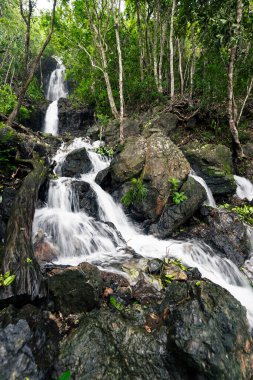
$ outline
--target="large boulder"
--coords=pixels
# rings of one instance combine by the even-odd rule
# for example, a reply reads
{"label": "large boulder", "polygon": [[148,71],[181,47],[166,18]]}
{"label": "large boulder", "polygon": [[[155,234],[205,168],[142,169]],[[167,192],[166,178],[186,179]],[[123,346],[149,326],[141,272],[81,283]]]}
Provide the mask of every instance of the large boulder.
{"label": "large boulder", "polygon": [[158,237],[163,238],[169,237],[175,231],[184,223],[191,217],[192,217],[206,199],[206,193],[204,188],[193,178],[189,176],[187,180],[184,184],[180,190],[180,192],[184,192],[187,199],[182,202],[178,204],[168,204],[166,205],[158,223],[151,226],[150,231]]}
{"label": "large boulder", "polygon": [[235,213],[224,210],[207,207],[202,207],[201,211],[203,222],[192,226],[180,235],[180,239],[193,239],[197,237],[213,248],[219,256],[226,258],[232,261],[240,268],[248,257],[250,251],[250,247],[248,235],[248,228],[238,217]]}
{"label": "large boulder", "polygon": [[92,164],[90,160],[87,152],[85,148],[81,148],[73,151],[68,154],[61,168],[62,176],[69,177],[78,177],[82,174],[88,173],[91,169],[92,168]]}
{"label": "large boulder", "polygon": [[184,153],[197,175],[200,175],[206,182],[212,191],[214,195],[234,194],[236,189],[236,185],[233,176],[233,168],[232,155],[230,149],[223,145],[208,144],[201,146],[192,145],[190,144],[184,149]]}
{"label": "large boulder", "polygon": [[94,110],[87,108],[77,108],[72,105],[70,99],[60,99],[58,103],[59,113],[59,134],[61,135],[65,133],[71,134],[73,136],[77,137],[81,137],[86,136],[87,131],[94,123]]}
{"label": "large boulder", "polygon": [[97,196],[95,192],[89,183],[82,181],[73,181],[72,184],[74,186],[74,190],[78,199],[79,206],[79,210],[84,212],[90,216],[98,219],[99,214],[97,200]]}
{"label": "large boulder", "polygon": [[48,287],[51,297],[54,302],[54,309],[61,312],[64,315],[89,311],[98,306],[99,298],[102,293],[102,281],[99,270],[93,265],[87,263],[83,263],[76,267],[71,267],[61,271],[56,271],[48,280]]}
{"label": "large boulder", "polygon": [[115,304],[109,307],[103,306],[99,311],[95,310],[83,316],[78,327],[61,344],[59,360],[56,364],[56,376],[68,369],[74,378],[82,380],[91,379],[122,379],[126,380],[137,379],[147,380],[152,379],[181,380],[204,379],[210,380],[217,379],[227,380],[250,379],[252,372],[252,342],[249,332],[245,309],[225,290],[216,285],[206,281],[189,280],[189,281],[174,281],[168,286],[163,300],[149,304],[145,299],[141,299],[142,305],[134,303],[127,306],[124,302]]}
{"label": "large boulder", "polygon": [[175,178],[181,181],[185,180],[190,171],[190,165],[182,153],[168,137],[159,132],[153,134],[147,138],[141,136],[128,138],[125,143],[122,150],[111,163],[110,170],[101,183],[102,186],[117,195],[118,200],[131,186],[131,179],[136,178],[141,178],[145,187],[147,188],[148,194],[140,204],[134,204],[130,211],[139,219],[143,220],[148,219],[155,220],[160,216],[169,194],[169,180]]}
{"label": "large boulder", "polygon": [[220,379],[227,380],[250,379],[252,375],[253,361],[252,340],[249,333],[249,327],[244,307],[224,289],[210,282],[200,281],[196,285],[194,281],[186,283],[175,282],[167,288],[166,296],[160,308],[168,308],[172,311],[165,320],[168,327],[168,337],[167,346],[170,353],[167,358],[167,366],[171,368],[172,379]]}

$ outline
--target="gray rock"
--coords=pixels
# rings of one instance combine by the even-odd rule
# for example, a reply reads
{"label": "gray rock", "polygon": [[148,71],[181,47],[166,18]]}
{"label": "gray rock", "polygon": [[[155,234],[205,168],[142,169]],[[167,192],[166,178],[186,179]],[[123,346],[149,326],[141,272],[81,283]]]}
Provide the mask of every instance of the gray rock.
{"label": "gray rock", "polygon": [[79,209],[84,212],[90,216],[98,219],[98,210],[97,197],[95,191],[94,191],[89,183],[82,181],[75,181],[71,183],[74,187],[79,203]]}
{"label": "gray rock", "polygon": [[98,306],[99,297],[102,295],[102,281],[99,270],[93,265],[87,263],[83,263],[76,267],[70,268],[57,273],[48,279],[48,288],[55,305],[55,310],[60,312],[64,315],[89,311]]}
{"label": "gray rock", "polygon": [[191,217],[192,217],[206,199],[206,193],[203,187],[190,176],[180,190],[182,192],[187,196],[186,200],[177,205],[175,204],[167,204],[157,224],[153,224],[150,228],[150,232],[154,234],[160,238],[164,238],[168,237]]}
{"label": "gray rock", "polygon": [[202,146],[189,145],[184,149],[184,153],[197,175],[201,176],[206,182],[212,191],[214,195],[234,194],[236,189],[236,185],[233,176],[233,169],[232,154],[229,148],[223,145],[206,144]]}
{"label": "gray rock", "polygon": [[42,378],[38,371],[33,354],[29,346],[32,336],[32,334],[28,324],[25,320],[20,320],[15,324],[11,324],[0,330],[0,376],[1,380],[22,379],[28,378],[31,380],[37,380]]}
{"label": "gray rock", "polygon": [[71,177],[78,177],[82,174],[88,173],[91,169],[92,165],[87,152],[85,148],[81,148],[75,150],[68,154],[63,164],[61,169],[62,173],[62,176]]}

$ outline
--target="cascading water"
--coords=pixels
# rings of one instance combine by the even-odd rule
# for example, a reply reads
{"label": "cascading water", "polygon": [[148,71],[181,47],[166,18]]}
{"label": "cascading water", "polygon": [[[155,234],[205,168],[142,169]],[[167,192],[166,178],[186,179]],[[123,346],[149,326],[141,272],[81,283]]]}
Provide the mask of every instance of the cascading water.
{"label": "cascading water", "polygon": [[207,185],[203,178],[199,176],[197,176],[195,172],[192,170],[190,174],[190,176],[196,180],[196,181],[200,183],[203,188],[205,189],[207,196],[207,201],[205,202],[207,206],[212,206],[210,207],[217,208],[216,203],[211,190]]}
{"label": "cascading water", "polygon": [[44,127],[44,133],[50,133],[53,135],[58,135],[58,100],[61,98],[66,98],[68,94],[64,80],[65,74],[65,68],[59,59],[55,59],[57,60],[57,67],[51,74],[47,93],[46,98],[47,100],[51,101],[51,103],[46,111]]}
{"label": "cascading water", "polygon": [[241,199],[247,199],[248,201],[252,201],[253,199],[253,184],[247,179],[246,178],[234,175],[234,178],[236,182],[237,188],[236,192],[237,196]]}
{"label": "cascading water", "polygon": [[[96,174],[108,166],[110,162],[94,152],[94,147],[86,141],[77,138],[71,145],[62,147],[53,159],[57,162],[56,172],[60,174],[62,164],[70,151],[82,147],[86,147],[92,164],[92,170],[87,174],[82,175],[79,179],[74,179],[61,177],[50,182],[48,201],[48,205],[44,208],[36,210],[34,222],[34,233],[42,229],[46,234],[49,241],[57,246],[60,253],[58,263],[73,265],[86,261],[97,265],[103,268],[118,269],[121,263],[133,258],[132,250],[127,249],[127,246],[132,248],[135,252],[147,258],[162,258],[169,256],[182,259],[186,266],[198,268],[203,276],[225,288],[247,308],[249,322],[253,327],[253,291],[243,275],[233,263],[216,255],[211,248],[196,241],[190,241],[186,242],[170,240],[160,240],[150,235],[141,234],[135,226],[129,221],[120,204],[115,203],[112,197],[101,188],[95,181]],[[100,221],[90,217],[85,213],[79,211],[78,200],[71,183],[78,180],[88,182],[96,194],[99,211]],[[123,241],[113,226],[106,222],[111,222],[121,234],[127,245]]]}

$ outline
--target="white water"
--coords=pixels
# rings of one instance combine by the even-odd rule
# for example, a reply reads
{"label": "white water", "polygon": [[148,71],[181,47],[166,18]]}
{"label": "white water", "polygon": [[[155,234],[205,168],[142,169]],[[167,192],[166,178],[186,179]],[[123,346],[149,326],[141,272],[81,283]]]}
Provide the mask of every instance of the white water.
{"label": "white water", "polygon": [[66,98],[68,94],[64,80],[65,74],[65,68],[63,64],[62,64],[60,60],[56,59],[57,61],[57,67],[52,73],[50,77],[48,89],[46,99],[52,102],[49,106],[46,112],[45,118],[44,129],[44,133],[50,133],[53,135],[58,135],[58,100],[61,98]]}
{"label": "white water", "polygon": [[204,203],[208,206],[212,206],[210,207],[217,208],[216,203],[211,190],[207,185],[203,178],[196,175],[194,171],[192,170],[190,174],[190,176],[196,180],[196,181],[200,183],[205,190],[207,195],[207,201]]}
{"label": "white water", "polygon": [[[186,242],[170,240],[160,240],[150,235],[144,235],[129,221],[120,204],[116,204],[111,196],[102,189],[94,180],[97,173],[109,165],[109,161],[104,159],[93,151],[93,146],[83,139],[76,139],[71,145],[62,147],[54,158],[57,163],[56,171],[60,174],[61,166],[67,154],[74,149],[84,146],[89,150],[89,156],[94,168],[91,172],[82,176],[80,180],[89,182],[97,196],[100,219],[105,222],[112,222],[130,247],[136,252],[146,258],[162,258],[169,256],[182,259],[186,266],[198,268],[203,276],[225,288],[247,308],[249,322],[253,327],[253,292],[246,279],[233,263],[216,255],[211,248],[196,241],[190,241]],[[34,233],[41,229],[47,234],[48,240],[58,246],[60,252],[59,263],[63,264],[76,265],[85,260],[104,268],[119,268],[120,264],[133,258],[132,253],[128,251],[126,246],[111,226],[98,221],[79,211],[78,200],[71,186],[73,179],[62,177],[56,180],[51,181],[49,190],[48,205],[42,209],[36,210],[34,222]]]}
{"label": "white water", "polygon": [[234,175],[234,178],[236,182],[237,188],[236,192],[237,196],[241,199],[247,199],[248,201],[252,201],[253,199],[253,184],[247,179],[246,178]]}

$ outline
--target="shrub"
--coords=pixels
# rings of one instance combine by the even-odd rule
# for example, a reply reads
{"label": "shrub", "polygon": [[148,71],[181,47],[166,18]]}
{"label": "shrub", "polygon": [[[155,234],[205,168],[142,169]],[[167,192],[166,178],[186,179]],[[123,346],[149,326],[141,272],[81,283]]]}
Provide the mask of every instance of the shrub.
{"label": "shrub", "polygon": [[143,185],[143,181],[139,178],[140,179],[133,178],[131,181],[132,184],[130,188],[124,195],[121,199],[121,203],[125,206],[129,207],[128,206],[141,203],[148,193],[148,189]]}

